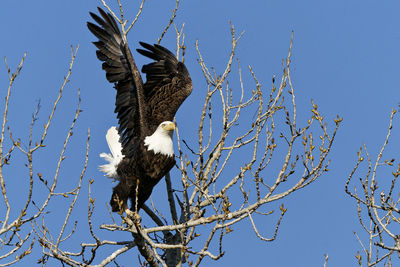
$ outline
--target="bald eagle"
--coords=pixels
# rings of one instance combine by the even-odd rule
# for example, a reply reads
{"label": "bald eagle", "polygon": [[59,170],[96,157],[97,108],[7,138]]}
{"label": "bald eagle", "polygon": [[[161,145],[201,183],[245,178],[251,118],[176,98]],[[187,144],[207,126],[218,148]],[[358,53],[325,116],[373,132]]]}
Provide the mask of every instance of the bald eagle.
{"label": "bald eagle", "polygon": [[108,176],[116,179],[120,182],[114,187],[110,203],[113,212],[126,211],[128,198],[132,203],[132,210],[139,210],[147,199],[149,198],[154,187],[171,169],[175,164],[172,138],[175,127],[173,119],[182,102],[189,96],[192,90],[192,82],[187,68],[167,49],[157,44],[151,45],[143,42],[139,42],[143,49],[136,49],[139,53],[153,60],[153,62],[142,67],[142,72],[146,74],[146,82],[144,83],[128,46],[121,33],[117,24],[112,15],[98,8],[101,17],[90,12],[91,16],[98,25],[90,22],[87,23],[88,29],[100,40],[93,42],[97,49],[96,54],[98,59],[103,62],[102,67],[105,71],[107,80],[115,84],[116,94],[115,111],[117,115],[119,126],[118,128],[113,127],[107,132],[106,139],[112,154],[101,154],[109,163],[99,167]]}

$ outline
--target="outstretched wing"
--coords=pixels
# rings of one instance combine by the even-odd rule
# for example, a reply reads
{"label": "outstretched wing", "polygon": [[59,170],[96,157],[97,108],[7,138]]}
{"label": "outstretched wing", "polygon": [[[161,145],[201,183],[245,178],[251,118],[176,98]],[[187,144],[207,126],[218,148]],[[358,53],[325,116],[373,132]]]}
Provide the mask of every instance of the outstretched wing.
{"label": "outstretched wing", "polygon": [[154,131],[159,124],[164,121],[172,121],[178,109],[182,103],[190,94],[192,90],[192,82],[188,71],[184,64],[178,61],[176,57],[167,49],[157,44],[151,45],[146,43],[140,42],[141,46],[146,49],[136,49],[139,53],[154,60],[155,61],[142,67],[142,72],[146,74],[147,81],[144,85],[144,93],[147,105],[148,103],[149,120],[151,120],[151,131]]}
{"label": "outstretched wing", "polygon": [[116,101],[115,112],[119,121],[119,127],[118,132],[121,137],[122,153],[129,158],[134,150],[134,146],[147,130],[145,122],[147,111],[143,94],[143,83],[140,75],[128,46],[124,40],[121,34],[117,24],[112,15],[103,11],[102,9],[98,8],[101,18],[95,14],[90,12],[91,17],[96,21],[98,25],[88,22],[87,25],[89,29],[99,40],[93,44],[99,49],[95,52],[99,60],[103,61],[102,67],[106,72],[106,77],[108,81],[115,84],[116,93]]}

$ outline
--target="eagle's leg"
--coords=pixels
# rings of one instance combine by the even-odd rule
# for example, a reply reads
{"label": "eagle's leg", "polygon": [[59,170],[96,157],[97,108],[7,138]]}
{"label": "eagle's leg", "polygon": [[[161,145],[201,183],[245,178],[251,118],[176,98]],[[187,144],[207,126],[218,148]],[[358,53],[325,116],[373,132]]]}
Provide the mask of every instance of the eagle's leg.
{"label": "eagle's leg", "polygon": [[118,185],[113,188],[113,193],[110,201],[110,205],[112,209],[113,212],[122,212],[128,209],[128,207],[127,202],[129,194],[129,189],[130,187],[125,183],[121,181]]}

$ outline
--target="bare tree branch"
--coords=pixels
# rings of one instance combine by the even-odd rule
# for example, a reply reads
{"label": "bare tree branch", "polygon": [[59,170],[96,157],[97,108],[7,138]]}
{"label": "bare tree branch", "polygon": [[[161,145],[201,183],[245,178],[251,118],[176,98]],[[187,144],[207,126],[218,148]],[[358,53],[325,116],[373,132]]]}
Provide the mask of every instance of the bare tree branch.
{"label": "bare tree branch", "polygon": [[[345,187],[345,191],[357,204],[357,214],[361,225],[368,236],[368,241],[363,241],[356,232],[356,237],[362,248],[365,258],[362,257],[359,252],[356,256],[359,265],[365,262],[367,266],[374,266],[384,260],[386,261],[385,266],[392,266],[391,261],[391,255],[395,252],[400,253],[400,240],[397,232],[397,228],[400,221],[393,213],[400,214],[399,208],[400,198],[395,185],[400,174],[400,164],[394,167],[395,158],[382,160],[386,148],[392,133],[393,121],[395,115],[397,111],[392,109],[389,122],[388,131],[384,142],[374,163],[372,160],[365,144],[360,149],[357,154],[358,158],[356,163],[347,180]],[[365,168],[365,172],[359,180],[361,188],[361,193],[357,193],[357,184],[354,188],[354,192],[350,191],[349,186],[353,178],[358,172],[362,172]],[[392,168],[392,178],[389,184],[385,179],[377,179],[379,170],[385,168]],[[368,167],[362,167],[366,161]],[[382,192],[377,194],[378,187]],[[363,150],[367,160],[364,159]],[[370,227],[366,227],[367,223],[369,223]],[[394,245],[387,245],[389,243]]]}

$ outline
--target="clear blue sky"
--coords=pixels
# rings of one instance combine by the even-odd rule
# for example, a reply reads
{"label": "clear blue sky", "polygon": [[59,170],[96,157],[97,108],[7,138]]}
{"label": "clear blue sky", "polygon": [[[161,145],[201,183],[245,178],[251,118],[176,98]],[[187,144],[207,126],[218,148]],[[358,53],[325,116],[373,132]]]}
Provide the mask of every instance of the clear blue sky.
{"label": "clear blue sky", "polygon": [[[339,113],[344,119],[330,156],[331,162],[330,171],[309,187],[297,192],[284,201],[288,211],[283,221],[276,241],[268,243],[258,240],[247,221],[233,227],[234,231],[225,241],[226,255],[218,262],[207,261],[207,266],[258,266],[297,267],[322,266],[324,254],[329,253],[328,266],[356,266],[355,254],[361,248],[352,232],[357,232],[366,240],[357,219],[355,202],[344,193],[344,184],[356,160],[356,152],[364,141],[374,159],[385,137],[391,108],[399,105],[400,41],[400,3],[396,1],[293,1],[221,1],[182,1],[176,20],[177,25],[185,24],[187,55],[187,64],[194,82],[194,91],[177,115],[180,127],[191,134],[193,121],[198,121],[200,98],[204,95],[205,89],[194,46],[196,38],[207,63],[221,73],[227,60],[230,47],[229,19],[238,31],[246,31],[236,53],[243,66],[252,65],[265,89],[269,89],[272,74],[281,75],[281,60],[287,55],[291,31],[295,31],[292,64],[292,76],[300,118],[309,116],[311,98],[317,103],[321,113],[332,119]],[[20,77],[12,94],[13,105],[10,109],[9,124],[15,136],[26,140],[31,115],[39,98],[42,106],[36,131],[38,133],[48,115],[50,107],[66,72],[70,54],[70,45],[80,45],[73,72],[48,140],[49,150],[36,159],[37,171],[49,176],[54,172],[56,157],[73,116],[77,101],[77,88],[81,89],[83,111],[73,137],[73,143],[67,153],[66,167],[62,170],[60,188],[72,188],[82,165],[87,127],[91,129],[91,144],[89,164],[79,205],[74,214],[85,232],[87,207],[87,180],[94,178],[93,194],[96,199],[96,224],[108,220],[104,204],[109,199],[112,185],[96,168],[101,162],[97,155],[107,149],[104,137],[106,130],[117,122],[113,113],[114,91],[105,78],[95,54],[94,39],[85,26],[90,11],[94,11],[101,1],[48,1],[14,0],[1,2],[0,31],[0,56],[7,56],[9,65],[14,69],[24,53],[28,54]],[[142,16],[128,37],[132,49],[139,41],[156,42],[169,18],[175,4],[173,0],[146,0]],[[25,182],[27,170],[21,165],[20,169],[8,169],[9,192]],[[399,119],[394,124],[394,132],[386,158],[398,157],[399,137]],[[0,95],[3,100],[8,81],[4,64],[0,62]],[[139,1],[125,1],[125,16],[135,17]],[[132,250],[117,263],[127,267],[132,259],[137,260],[136,251]],[[166,47],[175,48],[175,35],[172,29],[162,43]],[[40,256],[40,248],[36,246],[33,254],[23,264],[35,262]],[[138,65],[147,62],[135,52]],[[65,209],[53,204],[54,214]],[[271,225],[271,218],[258,224]],[[74,241],[86,243],[77,236]],[[58,261],[48,265],[57,267]],[[272,233],[272,229],[266,228],[266,233]],[[57,222],[49,218],[49,224]],[[11,199],[19,200],[15,194]],[[121,239],[130,237],[118,235]],[[114,237],[107,233],[109,239]]]}

